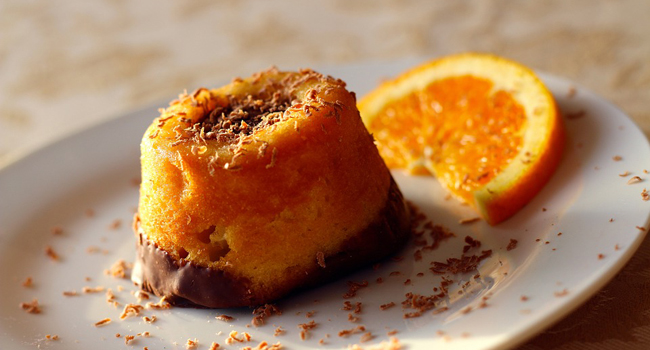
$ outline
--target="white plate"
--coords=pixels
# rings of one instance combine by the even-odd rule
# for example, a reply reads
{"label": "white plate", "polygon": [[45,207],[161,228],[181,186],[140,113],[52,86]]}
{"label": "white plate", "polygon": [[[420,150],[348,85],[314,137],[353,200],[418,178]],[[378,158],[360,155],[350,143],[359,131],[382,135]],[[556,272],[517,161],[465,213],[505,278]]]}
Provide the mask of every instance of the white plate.
{"label": "white plate", "polygon": [[[204,310],[175,308],[161,311],[144,310],[144,315],[158,315],[158,321],[148,325],[139,316],[119,321],[120,309],[107,304],[103,293],[64,297],[61,292],[97,286],[111,287],[121,304],[135,302],[135,287],[127,280],[118,280],[102,273],[118,259],[134,260],[134,244],[130,224],[139,193],[133,182],[139,175],[139,141],[144,130],[156,114],[156,107],[141,110],[56,142],[0,170],[0,344],[9,349],[31,349],[35,345],[55,349],[109,349],[124,346],[124,335],[150,331],[150,338],[136,337],[133,347],[156,349],[184,348],[187,339],[198,339],[202,350],[214,341],[222,344],[231,330],[251,333],[253,341],[226,347],[256,346],[260,341],[280,342],[287,348],[339,348],[360,342],[361,333],[343,339],[338,332],[361,324],[376,337],[362,346],[368,346],[388,339],[387,331],[398,330],[396,337],[409,349],[430,349],[443,344],[446,349],[484,349],[509,347],[520,343],[575,309],[614,276],[632,255],[646,234],[636,226],[647,227],[650,205],[640,195],[649,178],[643,169],[650,168],[650,149],[644,135],[621,111],[599,97],[579,87],[574,97],[568,97],[574,85],[558,78],[543,75],[565,115],[585,111],[583,118],[565,119],[569,137],[565,156],[556,174],[539,195],[515,217],[493,228],[481,222],[460,226],[457,220],[474,216],[469,209],[445,198],[444,192],[432,178],[394,174],[407,199],[418,205],[435,223],[448,227],[457,236],[443,243],[438,250],[426,253],[421,262],[414,262],[412,244],[400,254],[405,260],[385,262],[378,270],[369,269],[277,303],[285,314],[272,317],[264,327],[245,326],[251,322],[251,310]],[[481,249],[493,249],[493,255],[480,266],[481,279],[474,280],[471,276],[455,276],[447,311],[436,315],[429,312],[418,318],[404,319],[400,303],[408,290],[429,295],[441,279],[428,270],[430,262],[459,256],[466,234],[483,242]],[[382,77],[393,75],[413,62],[338,67],[323,70],[348,82],[351,89],[363,95]],[[348,322],[348,311],[342,310],[348,280],[370,282],[351,302],[363,302],[363,309],[356,324]],[[28,314],[18,306],[35,298],[42,304],[42,314]],[[313,320],[319,324],[305,341],[300,339],[298,325]],[[58,263],[50,260],[43,251],[48,244],[62,257]],[[237,318],[228,324],[214,318],[223,313]],[[109,316],[114,321],[102,327],[94,327],[94,323]],[[380,312],[379,306],[392,301],[398,306]],[[643,177],[642,183],[627,185],[632,175]],[[31,289],[21,286],[28,275],[34,280]],[[282,326],[287,334],[274,337],[275,326]],[[505,250],[511,239],[519,241],[515,250]],[[60,226],[64,234],[52,235],[51,228]],[[88,247],[98,247],[105,252],[88,253]],[[116,219],[123,223],[116,230],[110,227]],[[59,336],[58,340],[44,340],[47,334]],[[316,311],[312,318],[305,317],[308,311]],[[391,271],[401,271],[400,276],[390,276]],[[487,296],[487,307],[478,307]],[[381,275],[385,283],[375,283]],[[95,216],[85,215],[90,208]],[[627,170],[631,176],[620,177]]]}

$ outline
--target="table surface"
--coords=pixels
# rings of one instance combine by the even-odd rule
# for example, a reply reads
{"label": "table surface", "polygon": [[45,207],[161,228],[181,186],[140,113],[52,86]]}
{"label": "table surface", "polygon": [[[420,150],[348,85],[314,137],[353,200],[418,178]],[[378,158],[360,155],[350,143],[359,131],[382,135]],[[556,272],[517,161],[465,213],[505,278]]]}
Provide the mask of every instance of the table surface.
{"label": "table surface", "polygon": [[[386,62],[414,58],[431,58],[456,52],[473,51],[489,52],[514,59],[538,70],[567,78],[597,93],[616,104],[636,122],[646,135],[650,134],[650,3],[646,0],[593,0],[519,2],[499,1],[336,1],[310,2],[291,0],[280,3],[267,1],[206,1],[180,2],[102,0],[98,1],[41,1],[5,0],[0,3],[0,166],[47,143],[137,108],[166,100],[185,89],[221,82],[275,65],[283,68],[323,66],[364,62]],[[602,290],[584,305],[554,326],[522,345],[520,349],[650,349],[650,293],[644,293],[650,286],[650,241],[646,240],[627,266]]]}

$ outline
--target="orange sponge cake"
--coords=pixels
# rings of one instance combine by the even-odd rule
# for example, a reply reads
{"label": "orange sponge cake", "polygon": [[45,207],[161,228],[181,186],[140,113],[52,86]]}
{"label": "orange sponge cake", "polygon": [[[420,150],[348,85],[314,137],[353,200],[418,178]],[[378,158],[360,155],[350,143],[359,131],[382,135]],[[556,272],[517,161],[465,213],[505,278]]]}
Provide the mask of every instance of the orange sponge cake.
{"label": "orange sponge cake", "polygon": [[390,255],[407,240],[409,233],[409,214],[399,191],[360,118],[354,94],[347,91],[344,82],[312,71],[286,72],[271,69],[214,90],[200,89],[171,103],[146,131],[141,144],[142,180],[138,215],[135,222],[138,253],[132,279],[144,289],[169,298],[172,303],[208,307],[252,306],[272,301],[300,288],[311,286]]}

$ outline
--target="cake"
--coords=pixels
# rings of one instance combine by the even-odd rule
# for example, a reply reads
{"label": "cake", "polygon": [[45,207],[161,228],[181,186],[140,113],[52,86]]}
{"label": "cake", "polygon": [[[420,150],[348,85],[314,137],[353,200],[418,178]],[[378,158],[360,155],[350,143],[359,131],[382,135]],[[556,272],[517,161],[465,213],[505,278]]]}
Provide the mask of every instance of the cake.
{"label": "cake", "polygon": [[393,254],[406,242],[410,233],[409,214],[404,199],[360,118],[354,93],[347,91],[343,81],[308,70],[286,73],[273,68],[244,79],[237,79],[218,89],[199,89],[170,103],[146,130],[141,143],[142,178],[139,205],[134,224],[137,254],[132,280],[146,291],[152,292],[177,305],[219,308],[261,305],[354,271]]}

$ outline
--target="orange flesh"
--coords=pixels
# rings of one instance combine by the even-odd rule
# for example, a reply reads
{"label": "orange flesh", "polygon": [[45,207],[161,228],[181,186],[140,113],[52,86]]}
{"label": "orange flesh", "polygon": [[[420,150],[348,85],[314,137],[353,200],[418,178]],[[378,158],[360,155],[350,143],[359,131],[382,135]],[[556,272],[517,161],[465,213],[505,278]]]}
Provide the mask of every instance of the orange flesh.
{"label": "orange flesh", "polygon": [[390,168],[409,168],[409,160],[417,159],[425,155],[425,147],[429,147],[432,152],[427,152],[429,163],[438,179],[442,184],[467,202],[472,202],[472,192],[492,180],[515,157],[522,147],[522,133],[526,119],[525,111],[513,98],[510,94],[504,91],[492,91],[492,82],[469,75],[444,79],[434,82],[421,91],[415,92],[392,102],[373,119],[370,126],[378,143],[378,148]]}

